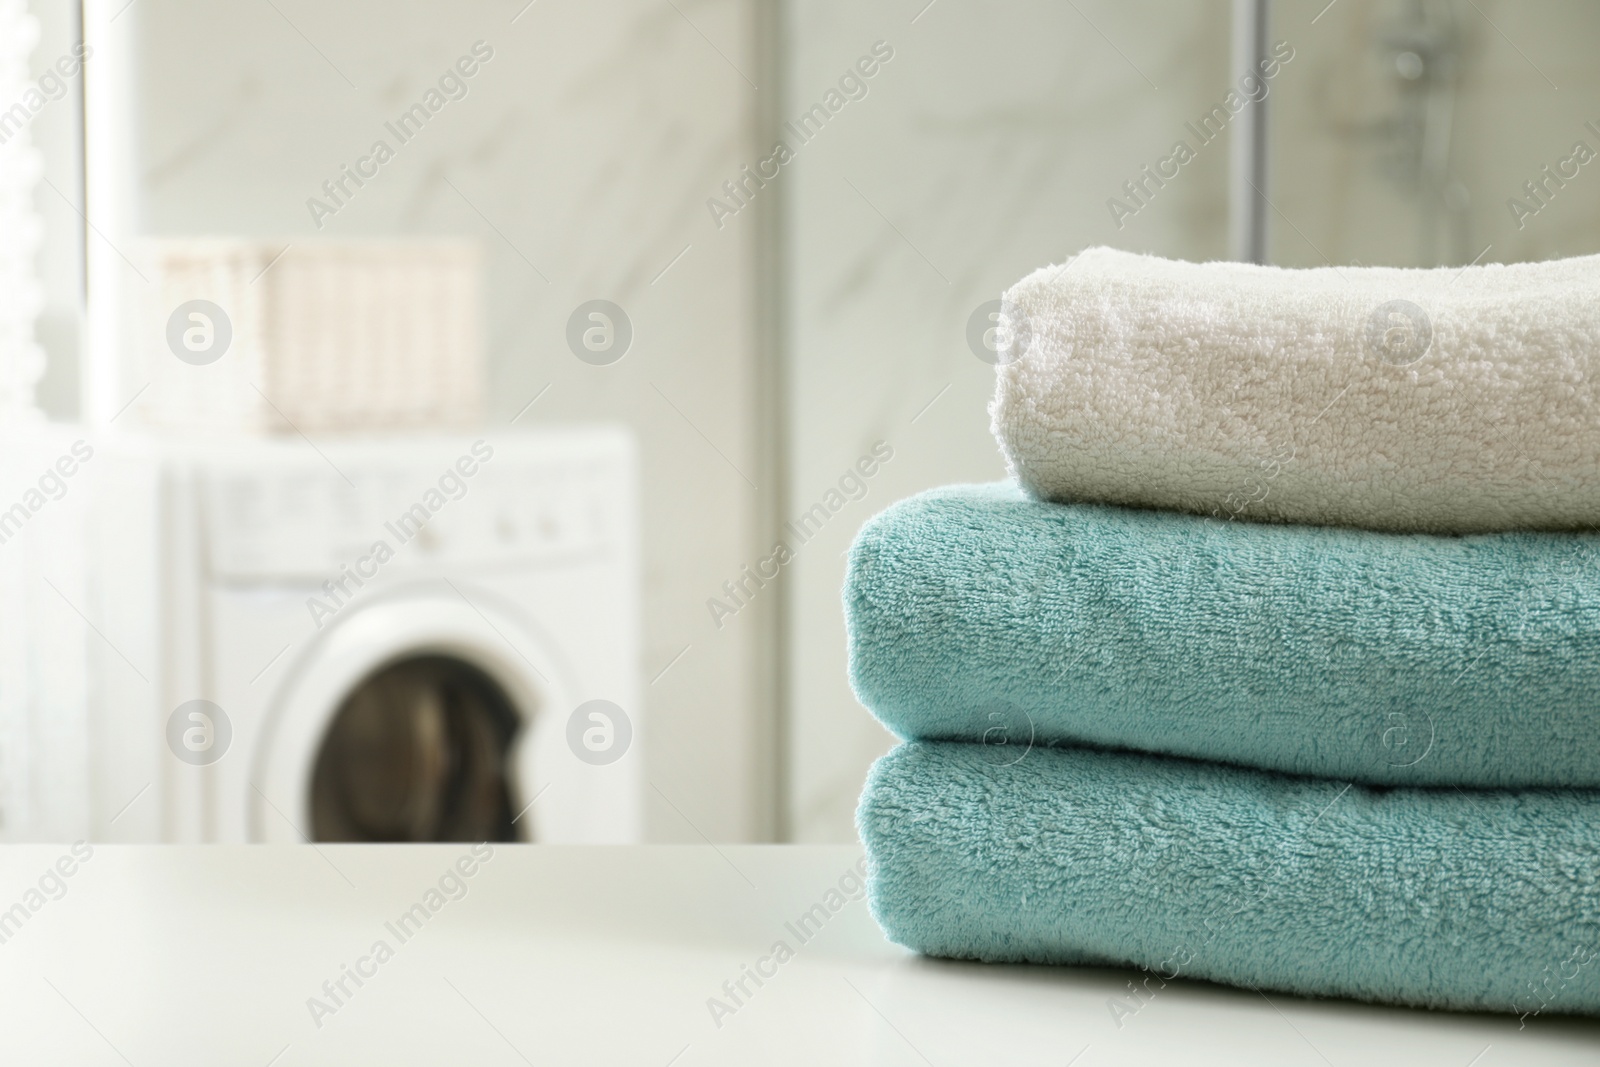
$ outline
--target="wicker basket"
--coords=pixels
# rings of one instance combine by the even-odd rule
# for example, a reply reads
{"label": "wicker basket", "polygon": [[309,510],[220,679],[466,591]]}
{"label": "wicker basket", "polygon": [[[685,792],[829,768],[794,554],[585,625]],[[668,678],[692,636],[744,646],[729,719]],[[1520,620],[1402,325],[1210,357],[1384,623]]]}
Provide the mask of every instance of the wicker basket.
{"label": "wicker basket", "polygon": [[140,309],[146,387],[137,406],[144,424],[172,429],[294,433],[472,426],[481,421],[484,402],[484,365],[480,340],[480,255],[476,244],[445,241],[336,243],[196,239],[154,241],[151,252],[155,301]]}

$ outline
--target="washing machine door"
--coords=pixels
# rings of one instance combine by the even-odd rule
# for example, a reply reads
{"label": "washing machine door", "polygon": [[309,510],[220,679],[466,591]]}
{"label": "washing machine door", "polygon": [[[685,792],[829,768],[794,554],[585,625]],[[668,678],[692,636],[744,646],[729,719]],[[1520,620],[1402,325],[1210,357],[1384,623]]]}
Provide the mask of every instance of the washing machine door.
{"label": "washing machine door", "polygon": [[485,590],[464,588],[460,582],[390,592],[336,617],[296,663],[269,709],[248,799],[252,841],[398,842],[541,839],[537,817],[527,806],[551,780],[551,726],[559,730],[560,709],[577,706],[564,665],[513,609]]}

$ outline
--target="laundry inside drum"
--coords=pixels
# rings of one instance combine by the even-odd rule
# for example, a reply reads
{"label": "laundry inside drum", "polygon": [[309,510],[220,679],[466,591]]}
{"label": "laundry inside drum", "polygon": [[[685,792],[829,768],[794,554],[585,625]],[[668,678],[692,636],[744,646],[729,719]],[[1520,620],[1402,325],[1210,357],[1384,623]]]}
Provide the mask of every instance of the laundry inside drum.
{"label": "laundry inside drum", "polygon": [[521,721],[507,693],[488,674],[464,660],[444,655],[422,655],[395,662],[374,672],[353,689],[334,716],[318,752],[312,778],[312,836],[318,842],[400,842],[513,841],[521,839],[512,820],[517,789],[511,765],[511,748]]}

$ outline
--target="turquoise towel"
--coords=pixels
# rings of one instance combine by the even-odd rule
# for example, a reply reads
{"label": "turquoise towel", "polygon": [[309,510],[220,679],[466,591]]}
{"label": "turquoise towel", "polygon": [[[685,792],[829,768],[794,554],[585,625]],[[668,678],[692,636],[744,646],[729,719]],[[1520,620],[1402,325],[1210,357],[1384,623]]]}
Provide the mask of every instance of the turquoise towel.
{"label": "turquoise towel", "polygon": [[1451,537],[1229,522],[1165,512],[1036,502],[1008,484],[938,489],[898,503],[865,525],[851,553],[845,592],[852,680],[861,701],[902,738],[1063,742],[1155,752],[1367,783],[1481,786],[1600,786],[1600,535],[1529,532]]}
{"label": "turquoise towel", "polygon": [[869,859],[869,894],[874,914],[891,939],[926,954],[983,960],[1081,964],[1130,964],[1145,969],[1139,997],[1119,997],[1107,1006],[1119,1023],[1175,976],[1194,977],[1250,987],[1438,1007],[1528,1013],[1600,1013],[1600,792],[1569,790],[1463,792],[1455,789],[1376,789],[1169,758],[1078,749],[1034,749],[1021,755],[1005,746],[912,741],[880,760],[871,773],[857,818]]}

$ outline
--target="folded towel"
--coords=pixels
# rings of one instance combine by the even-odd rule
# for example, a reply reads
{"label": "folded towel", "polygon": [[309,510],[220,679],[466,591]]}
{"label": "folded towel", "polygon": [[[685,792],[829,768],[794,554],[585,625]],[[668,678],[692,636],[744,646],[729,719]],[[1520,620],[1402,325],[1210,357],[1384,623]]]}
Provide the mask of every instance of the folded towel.
{"label": "folded towel", "polygon": [[1465,532],[1515,528],[1567,529],[1600,525],[1600,376],[1589,360],[1600,339],[1600,255],[1553,262],[1419,270],[1343,267],[1296,270],[1232,263],[1191,264],[1095,247],[1062,266],[1040,269],[1009,289],[992,425],[1014,476],[1041,498],[1170,508],[1229,517],[1417,531]]}
{"label": "folded towel", "polygon": [[1525,532],[1451,537],[1218,521],[1168,512],[1039,502],[1004,484],[940,488],[898,503],[866,524],[850,554],[845,591],[851,677],[860,701],[902,738],[1059,742],[1163,753],[1378,784],[1600,787],[1600,535]]}
{"label": "folded towel", "polygon": [[1377,790],[1166,758],[1039,747],[1009,766],[983,745],[918,742],[902,745],[874,766],[857,817],[868,858],[872,912],[892,940],[927,954],[993,961],[1134,965],[1148,970],[1140,991],[1107,1004],[1119,1023],[1176,975],[1244,986],[1449,1008],[1535,1013],[1600,1013],[1600,792],[1566,790],[1512,792],[1411,789]]}

